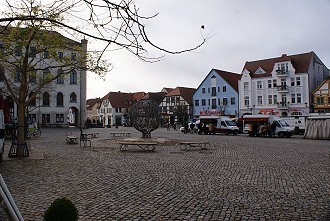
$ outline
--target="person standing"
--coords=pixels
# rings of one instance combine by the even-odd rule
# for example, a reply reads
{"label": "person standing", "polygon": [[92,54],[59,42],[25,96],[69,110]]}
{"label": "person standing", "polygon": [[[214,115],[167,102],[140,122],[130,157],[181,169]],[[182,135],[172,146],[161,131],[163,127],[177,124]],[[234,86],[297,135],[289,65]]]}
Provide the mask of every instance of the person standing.
{"label": "person standing", "polygon": [[274,138],[275,136],[276,126],[277,128],[276,124],[276,120],[275,122],[274,120],[270,126],[271,132],[271,137]]}

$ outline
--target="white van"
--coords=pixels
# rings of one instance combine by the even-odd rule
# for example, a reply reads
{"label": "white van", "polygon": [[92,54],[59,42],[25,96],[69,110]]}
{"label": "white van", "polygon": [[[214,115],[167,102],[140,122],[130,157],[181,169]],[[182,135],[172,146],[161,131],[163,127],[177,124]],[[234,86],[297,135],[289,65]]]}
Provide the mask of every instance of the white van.
{"label": "white van", "polygon": [[290,137],[294,135],[294,128],[289,126],[284,120],[276,116],[268,115],[245,115],[238,119],[238,121],[241,122],[241,125],[244,131],[248,130],[249,135],[251,136],[254,124],[255,125],[263,125],[268,123],[271,124],[274,120],[276,123],[276,129],[275,134],[279,137]]}
{"label": "white van", "polygon": [[201,128],[201,133],[208,134],[210,134],[223,133],[227,135],[231,134],[236,135],[239,133],[239,129],[229,116],[200,116],[200,121],[199,123],[203,125]]}
{"label": "white van", "polygon": [[5,128],[4,117],[3,110],[0,110],[0,163],[2,160],[4,152],[5,140]]}

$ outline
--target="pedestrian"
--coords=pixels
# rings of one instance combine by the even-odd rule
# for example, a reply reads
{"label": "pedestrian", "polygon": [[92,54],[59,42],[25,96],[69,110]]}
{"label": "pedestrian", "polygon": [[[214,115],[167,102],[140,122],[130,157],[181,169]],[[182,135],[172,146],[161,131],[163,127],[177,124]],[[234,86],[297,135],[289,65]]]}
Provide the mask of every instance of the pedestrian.
{"label": "pedestrian", "polygon": [[271,125],[270,124],[271,133],[271,137],[274,138],[275,136],[276,129],[277,125],[276,126],[276,121],[273,121]]}
{"label": "pedestrian", "polygon": [[184,133],[187,134],[188,130],[188,123],[185,123],[184,126]]}

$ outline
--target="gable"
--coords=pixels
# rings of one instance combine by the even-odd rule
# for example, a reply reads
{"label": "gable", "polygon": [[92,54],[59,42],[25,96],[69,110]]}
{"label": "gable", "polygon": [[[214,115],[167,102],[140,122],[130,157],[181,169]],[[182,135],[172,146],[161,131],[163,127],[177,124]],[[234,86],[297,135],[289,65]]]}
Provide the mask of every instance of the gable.
{"label": "gable", "polygon": [[256,75],[261,74],[265,74],[266,72],[267,71],[263,70],[260,66],[255,72],[254,74],[258,74]]}

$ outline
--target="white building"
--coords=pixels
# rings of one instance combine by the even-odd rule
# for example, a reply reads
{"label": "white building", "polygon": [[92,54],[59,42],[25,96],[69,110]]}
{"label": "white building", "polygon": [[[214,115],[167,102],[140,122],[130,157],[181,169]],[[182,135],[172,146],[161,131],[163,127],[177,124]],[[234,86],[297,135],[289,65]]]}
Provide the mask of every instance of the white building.
{"label": "white building", "polygon": [[[87,73],[86,68],[73,68],[73,66],[64,66],[60,62],[66,60],[72,63],[78,63],[78,59],[84,59],[87,53],[87,40],[84,39],[80,42],[74,41],[63,36],[56,32],[44,31],[47,35],[64,40],[67,44],[60,49],[43,47],[39,42],[33,42],[29,50],[29,58],[32,65],[30,67],[33,71],[34,75],[25,76],[28,80],[28,84],[30,88],[37,88],[44,78],[62,75],[42,89],[40,93],[29,103],[28,110],[27,120],[37,122],[46,126],[51,125],[57,125],[66,126],[70,123],[77,126],[82,126],[87,118],[86,113],[86,85]],[[14,85],[19,86],[21,81],[19,72],[14,76],[4,68],[0,68],[0,86],[3,96],[9,100],[10,118],[17,118],[17,106],[6,92],[7,88],[4,81],[3,75],[10,76]],[[27,53],[21,49],[16,51],[8,58],[19,60]],[[0,39],[0,49],[9,48]],[[80,60],[83,64],[86,60]],[[1,62],[0,67],[4,62]],[[63,72],[69,72],[68,74]]]}
{"label": "white building", "polygon": [[104,126],[114,126],[129,125],[129,113],[133,105],[142,98],[146,94],[143,92],[130,93],[116,92],[110,92],[101,99],[101,103],[98,110],[98,123]]}
{"label": "white building", "polygon": [[316,89],[318,85],[326,79],[329,75],[329,70],[317,56],[314,52],[307,53],[287,56],[289,55],[284,54],[280,57],[248,62],[245,63],[239,83],[239,116],[245,113],[260,114],[270,114],[282,116],[305,115],[309,114],[313,106],[312,92]]}

